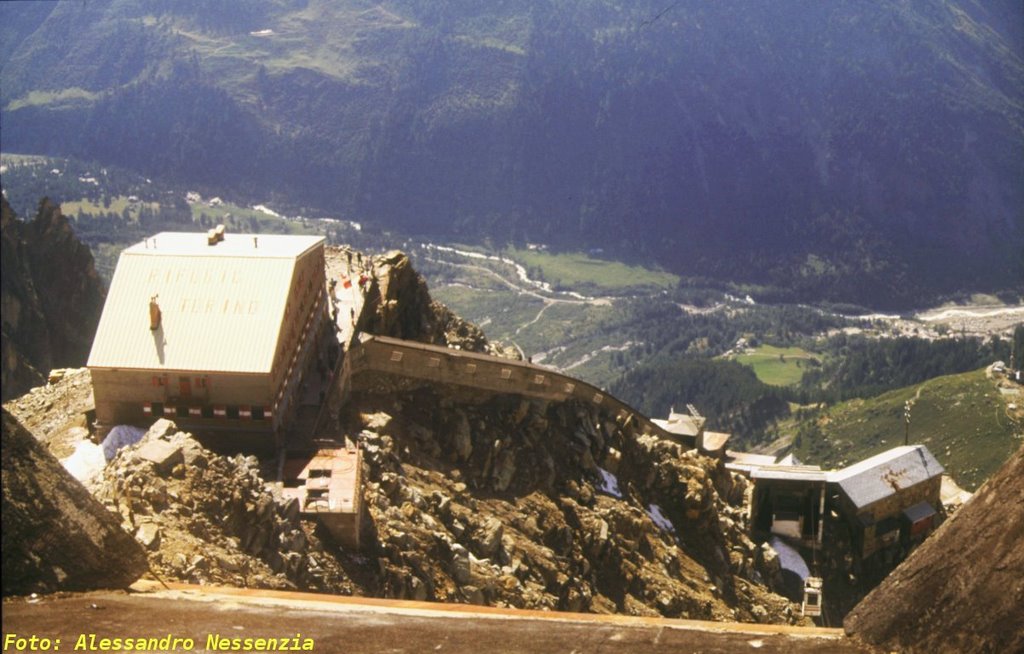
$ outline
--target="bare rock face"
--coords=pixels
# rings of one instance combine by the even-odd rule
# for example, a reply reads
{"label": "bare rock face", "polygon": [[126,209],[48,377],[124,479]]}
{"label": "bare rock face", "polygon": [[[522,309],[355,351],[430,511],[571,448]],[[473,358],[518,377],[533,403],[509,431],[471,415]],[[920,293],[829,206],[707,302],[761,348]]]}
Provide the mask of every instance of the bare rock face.
{"label": "bare rock face", "polygon": [[34,387],[27,393],[4,403],[4,408],[14,417],[60,461],[74,453],[76,444],[89,429],[89,416],[95,406],[92,392],[91,377],[88,368],[74,369],[58,369],[50,371],[49,380],[45,385]]}
{"label": "bare rock face", "polygon": [[910,652],[1024,652],[1024,462],[1024,448],[1020,448],[1010,459],[976,494],[859,604],[844,620],[847,633],[884,648]]}
{"label": "bare rock face", "polygon": [[102,309],[105,293],[88,247],[79,241],[59,206],[45,199],[41,202],[38,213],[32,222],[19,221],[4,198],[0,210],[2,217],[2,393],[4,401],[44,382],[46,373],[56,367],[77,367],[85,364]]}
{"label": "bare rock face", "polygon": [[349,431],[358,433],[368,468],[364,496],[376,529],[379,594],[390,597],[568,611],[786,623],[798,620],[787,600],[768,591],[760,579],[758,550],[745,534],[742,483],[716,462],[671,443],[641,438],[592,406],[422,388],[417,390],[356,393]]}
{"label": "bare rock face", "polygon": [[143,548],[120,527],[118,519],[93,498],[19,422],[4,409],[2,439],[2,560],[2,587],[4,595],[65,590],[81,591],[102,588],[125,588],[139,578],[148,568]]}
{"label": "bare rock face", "polygon": [[520,358],[516,351],[488,341],[483,331],[476,325],[459,317],[441,303],[432,300],[425,279],[414,270],[407,255],[397,250],[370,259],[369,272],[370,281],[367,296],[368,310],[362,328],[369,333],[452,347],[468,351],[485,353],[510,358]]}

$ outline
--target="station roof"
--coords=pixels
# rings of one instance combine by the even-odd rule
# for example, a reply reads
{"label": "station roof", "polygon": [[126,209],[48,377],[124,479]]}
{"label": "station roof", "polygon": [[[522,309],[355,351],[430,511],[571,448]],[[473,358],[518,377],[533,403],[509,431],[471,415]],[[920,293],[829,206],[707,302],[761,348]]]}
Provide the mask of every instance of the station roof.
{"label": "station roof", "polygon": [[[270,373],[297,260],[303,255],[323,243],[323,237],[278,235],[228,234],[217,245],[208,245],[206,233],[179,233],[163,232],[121,252],[87,365],[96,368],[255,373]],[[160,330],[150,331],[149,302],[154,295],[162,315]]]}
{"label": "station roof", "polygon": [[942,474],[944,470],[925,445],[921,444],[894,448],[869,458],[843,469],[828,473],[828,481],[839,485],[840,489],[858,509],[864,508],[898,491],[915,485]]}
{"label": "station roof", "polygon": [[706,431],[703,434],[703,440],[702,447],[705,451],[716,452],[723,449],[731,438],[731,434],[722,432]]}
{"label": "station roof", "polygon": [[754,468],[751,473],[752,479],[818,482],[825,482],[827,478],[827,473],[817,466],[809,465],[771,465]]}

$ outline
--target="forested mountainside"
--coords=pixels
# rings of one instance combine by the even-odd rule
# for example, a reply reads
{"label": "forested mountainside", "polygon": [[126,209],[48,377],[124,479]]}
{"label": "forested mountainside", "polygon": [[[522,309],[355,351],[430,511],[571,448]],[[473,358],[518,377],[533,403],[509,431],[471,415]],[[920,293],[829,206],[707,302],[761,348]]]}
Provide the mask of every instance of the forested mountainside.
{"label": "forested mountainside", "polygon": [[201,186],[229,187],[296,200],[373,224],[419,233],[502,242],[542,242],[562,248],[599,248],[618,258],[653,260],[684,276],[749,282],[785,288],[794,297],[904,307],[956,290],[1020,289],[1024,264],[1024,68],[1021,3],[956,0],[857,2],[585,2],[581,0],[489,2],[272,0],[250,1],[91,0],[84,3],[0,3],[4,150],[79,157]]}

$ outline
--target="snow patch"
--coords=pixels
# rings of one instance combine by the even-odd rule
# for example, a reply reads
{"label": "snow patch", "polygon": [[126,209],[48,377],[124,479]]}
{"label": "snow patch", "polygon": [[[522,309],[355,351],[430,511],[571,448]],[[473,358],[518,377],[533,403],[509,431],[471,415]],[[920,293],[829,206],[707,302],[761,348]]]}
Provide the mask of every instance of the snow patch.
{"label": "snow patch", "polygon": [[755,305],[756,303],[754,299],[748,294],[741,298],[730,294],[725,294],[726,300],[731,302],[750,305]]}
{"label": "snow patch", "polygon": [[647,510],[647,514],[655,524],[663,530],[671,533],[675,533],[675,529],[672,523],[663,513],[660,507],[656,504],[648,504]]}
{"label": "snow patch", "polygon": [[106,461],[112,460],[120,448],[139,442],[145,434],[147,430],[127,425],[118,425],[113,427],[104,440],[102,444],[102,453]]}
{"label": "snow patch", "polygon": [[613,496],[619,499],[623,498],[617,479],[612,473],[602,468],[598,467],[598,470],[601,476],[601,482],[600,491]]}
{"label": "snow patch", "polygon": [[778,553],[780,564],[783,569],[788,570],[799,576],[803,580],[810,576],[809,568],[797,549],[796,549],[780,538],[776,536],[772,536],[769,542],[771,547]]}
{"label": "snow patch", "polygon": [[106,463],[102,447],[86,440],[76,443],[74,452],[66,458],[60,461],[63,467],[76,479],[85,484],[101,475]]}

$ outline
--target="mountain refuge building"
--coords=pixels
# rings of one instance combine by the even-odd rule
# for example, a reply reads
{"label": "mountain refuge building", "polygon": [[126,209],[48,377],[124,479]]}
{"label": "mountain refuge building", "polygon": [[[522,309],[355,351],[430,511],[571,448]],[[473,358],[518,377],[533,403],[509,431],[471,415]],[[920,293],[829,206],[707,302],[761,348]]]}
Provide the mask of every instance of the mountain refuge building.
{"label": "mountain refuge building", "polygon": [[315,236],[228,234],[220,227],[207,233],[160,233],[124,250],[120,255],[88,360],[94,389],[97,425],[101,436],[116,424],[145,424],[160,416],[172,419],[182,428],[204,433],[237,434],[252,442],[251,435],[265,435],[267,446],[278,440],[294,414],[303,374],[329,321],[324,269],[324,238]]}

